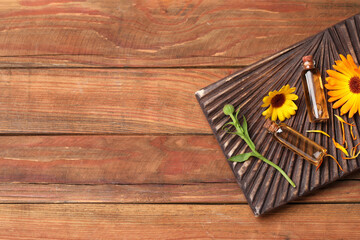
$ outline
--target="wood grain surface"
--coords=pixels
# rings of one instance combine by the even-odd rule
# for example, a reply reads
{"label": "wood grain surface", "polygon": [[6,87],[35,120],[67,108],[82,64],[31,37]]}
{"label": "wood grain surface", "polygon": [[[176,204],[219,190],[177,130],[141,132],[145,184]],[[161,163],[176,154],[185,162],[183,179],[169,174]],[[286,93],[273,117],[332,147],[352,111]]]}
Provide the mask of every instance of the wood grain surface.
{"label": "wood grain surface", "polygon": [[155,183],[180,184],[186,184],[200,182],[234,182],[234,176],[229,168],[223,155],[213,136],[108,136],[86,136],[10,136],[0,137],[0,181],[5,182],[40,183],[92,184],[151,184]]}
{"label": "wood grain surface", "polygon": [[211,133],[205,118],[202,113],[194,96],[195,91],[220,79],[231,73],[236,69],[95,69],[0,69],[0,132],[7,133],[46,134],[64,133],[71,134],[82,133],[99,134],[103,133],[114,134],[120,133],[133,134],[154,134]]}
{"label": "wood grain surface", "polygon": [[116,239],[120,238],[143,239],[256,239],[260,237],[264,239],[280,238],[285,239],[321,239],[329,235],[333,239],[360,239],[360,233],[356,227],[360,224],[360,204],[323,204],[309,205],[298,204],[286,207],[276,212],[260,218],[255,218],[247,205],[199,205],[155,204],[150,205],[134,204],[30,204],[0,205],[1,216],[0,221],[0,238],[9,239],[16,233],[18,239]]}
{"label": "wood grain surface", "polygon": [[329,1],[325,0],[308,0],[299,2],[290,0],[249,1],[185,0],[180,1],[160,0],[137,1],[117,0],[89,1],[67,0],[3,0],[0,4],[0,66],[9,67],[71,67],[75,66],[98,67],[160,67],[197,66],[237,66],[246,65],[272,54],[359,12],[360,4],[358,0]]}
{"label": "wood grain surface", "polygon": [[[130,203],[157,204],[161,203],[196,204],[212,203],[223,204],[247,204],[246,198],[240,190],[238,184],[230,182],[208,183],[200,183],[182,184],[166,184],[162,183],[146,184],[55,184],[4,183],[0,184],[0,203],[104,203]],[[296,200],[295,203],[309,203],[307,204],[330,203],[338,204],[349,203],[357,203],[360,196],[360,185],[359,176],[354,180],[339,181],[328,186],[311,195]],[[355,178],[355,176],[350,177]]]}
{"label": "wood grain surface", "polygon": [[[0,137],[0,198],[0,202],[28,202],[32,203],[63,202],[108,202],[133,203],[245,203],[245,199],[240,190],[226,161],[213,136],[100,136],[6,136]],[[316,194],[303,198],[299,202],[353,202],[360,198],[360,173],[348,176],[345,180],[334,184]]]}
{"label": "wood grain surface", "polygon": [[359,12],[360,4],[358,0],[255,1],[175,0],[102,0],[2,0],[0,7],[0,239],[268,239],[359,239],[360,173],[356,173],[321,190],[260,218],[254,217],[194,97],[194,92],[234,72],[312,35]]}
{"label": "wood grain surface", "polygon": [[[235,179],[216,141],[213,136],[111,136],[107,135],[101,136],[4,136],[0,137],[0,182],[72,184],[182,184],[205,183],[235,183]],[[349,175],[348,179],[360,179],[359,175]]]}

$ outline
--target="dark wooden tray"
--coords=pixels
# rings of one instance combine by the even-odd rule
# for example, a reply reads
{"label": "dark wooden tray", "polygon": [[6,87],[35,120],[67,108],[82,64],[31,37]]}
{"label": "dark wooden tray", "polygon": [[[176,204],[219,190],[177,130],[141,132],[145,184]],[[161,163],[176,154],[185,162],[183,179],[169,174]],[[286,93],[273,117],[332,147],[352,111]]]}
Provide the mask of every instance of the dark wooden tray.
{"label": "dark wooden tray", "polygon": [[[241,107],[240,116],[245,115],[248,121],[250,135],[260,153],[280,166],[290,176],[297,186],[293,188],[282,176],[278,171],[259,160],[254,158],[243,163],[236,163],[228,162],[251,208],[256,216],[260,215],[309,193],[359,169],[360,159],[348,160],[342,160],[340,152],[335,149],[330,139],[320,134],[308,134],[305,130],[314,129],[321,129],[327,132],[341,143],[341,124],[334,118],[334,114],[340,115],[339,109],[333,110],[328,102],[330,117],[329,122],[316,124],[310,123],[308,119],[300,76],[302,69],[302,56],[313,54],[317,67],[321,70],[323,80],[326,75],[326,70],[331,68],[335,60],[340,59],[339,54],[351,54],[357,64],[360,60],[360,13],[337,24],[278,53],[252,65],[196,92],[196,96],[205,115],[224,153],[227,158],[245,151],[247,147],[240,137],[225,133],[221,128],[230,119],[222,113],[223,106],[228,103],[233,104],[236,108]],[[260,107],[263,97],[271,90],[278,90],[285,84],[297,87],[296,94],[300,97],[296,102],[299,108],[295,116],[284,122],[290,126],[327,148],[329,153],[336,156],[345,172],[341,172],[334,161],[329,158],[325,159],[319,171],[315,167],[282,146],[272,139],[271,135],[266,133],[263,127],[265,119],[261,114],[264,109]],[[358,143],[360,134],[358,127],[354,127],[354,132],[358,137],[356,141],[348,141],[350,149]],[[350,121],[344,114],[344,119],[349,122],[354,122],[360,127],[360,116],[356,114]],[[351,139],[349,129],[345,127],[347,139]]]}

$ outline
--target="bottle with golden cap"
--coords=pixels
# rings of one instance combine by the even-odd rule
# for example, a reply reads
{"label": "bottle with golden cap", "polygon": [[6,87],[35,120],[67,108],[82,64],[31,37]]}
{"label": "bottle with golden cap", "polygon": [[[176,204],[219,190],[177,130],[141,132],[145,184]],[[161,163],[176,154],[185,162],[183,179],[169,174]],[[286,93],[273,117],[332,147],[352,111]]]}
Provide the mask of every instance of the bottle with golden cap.
{"label": "bottle with golden cap", "polygon": [[312,55],[302,57],[303,63],[303,70],[301,74],[302,82],[308,114],[310,122],[320,122],[328,120],[329,118],[326,99],[323,84],[319,70],[315,67],[313,57]]}
{"label": "bottle with golden cap", "polygon": [[264,126],[273,137],[276,140],[284,146],[288,148],[312,164],[318,167],[325,155],[326,155],[327,151],[325,148],[293,129],[284,123],[277,124],[268,119],[267,119]]}

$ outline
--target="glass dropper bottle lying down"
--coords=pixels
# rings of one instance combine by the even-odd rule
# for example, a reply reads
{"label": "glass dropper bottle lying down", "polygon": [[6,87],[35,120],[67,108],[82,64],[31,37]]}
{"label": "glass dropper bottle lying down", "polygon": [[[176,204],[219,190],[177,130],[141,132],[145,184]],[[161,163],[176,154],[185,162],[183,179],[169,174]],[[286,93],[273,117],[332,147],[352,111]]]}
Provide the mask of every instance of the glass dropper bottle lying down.
{"label": "glass dropper bottle lying down", "polygon": [[273,137],[275,139],[279,142],[284,146],[288,148],[309,162],[317,167],[320,165],[323,159],[327,154],[327,150],[323,147],[310,139],[304,136],[284,123],[277,124],[268,119],[265,123],[264,126]]}

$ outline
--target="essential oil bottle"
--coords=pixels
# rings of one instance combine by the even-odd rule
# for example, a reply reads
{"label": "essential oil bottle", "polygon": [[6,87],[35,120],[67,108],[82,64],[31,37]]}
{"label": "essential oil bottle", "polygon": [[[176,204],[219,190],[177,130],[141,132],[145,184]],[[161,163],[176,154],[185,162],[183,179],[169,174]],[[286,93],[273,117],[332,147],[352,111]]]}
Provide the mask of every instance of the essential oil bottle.
{"label": "essential oil bottle", "polygon": [[303,63],[303,70],[301,74],[302,82],[308,114],[310,122],[320,122],[328,120],[329,118],[326,99],[323,85],[320,72],[315,66],[312,55],[302,57]]}
{"label": "essential oil bottle", "polygon": [[327,151],[326,149],[310,139],[304,136],[300,133],[283,123],[277,124],[268,119],[265,123],[264,126],[273,137],[275,139],[283,145],[291,150],[312,164],[318,166],[321,162],[322,158],[326,155]]}

